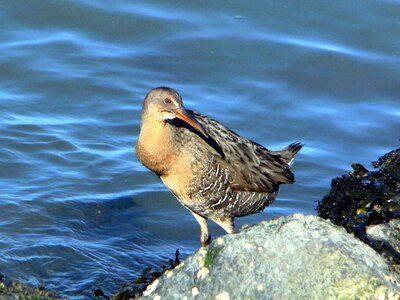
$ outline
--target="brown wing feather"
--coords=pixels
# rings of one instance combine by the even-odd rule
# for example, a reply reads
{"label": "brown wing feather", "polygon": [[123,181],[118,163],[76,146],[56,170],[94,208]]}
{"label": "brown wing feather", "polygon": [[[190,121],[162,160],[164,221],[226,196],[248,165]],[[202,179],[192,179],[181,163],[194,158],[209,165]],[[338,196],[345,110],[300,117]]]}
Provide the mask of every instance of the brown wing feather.
{"label": "brown wing feather", "polygon": [[275,192],[278,188],[279,184],[286,183],[294,183],[294,176],[290,169],[286,157],[282,156],[279,152],[273,152],[258,144],[240,136],[218,122],[210,118],[198,113],[194,113],[195,118],[204,128],[209,136],[208,141],[211,146],[215,141],[222,152],[218,154],[226,163],[231,172],[232,179],[231,186],[235,191],[268,192]]}

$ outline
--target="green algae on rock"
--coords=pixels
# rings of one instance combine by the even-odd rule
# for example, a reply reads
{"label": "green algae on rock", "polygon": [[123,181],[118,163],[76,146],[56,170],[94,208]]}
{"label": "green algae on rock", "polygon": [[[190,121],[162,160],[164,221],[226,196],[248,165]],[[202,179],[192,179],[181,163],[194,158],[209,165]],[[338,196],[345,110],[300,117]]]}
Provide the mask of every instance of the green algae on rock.
{"label": "green algae on rock", "polygon": [[222,246],[214,245],[209,247],[207,252],[205,258],[204,264],[207,268],[212,266],[216,258],[220,252],[223,248]]}

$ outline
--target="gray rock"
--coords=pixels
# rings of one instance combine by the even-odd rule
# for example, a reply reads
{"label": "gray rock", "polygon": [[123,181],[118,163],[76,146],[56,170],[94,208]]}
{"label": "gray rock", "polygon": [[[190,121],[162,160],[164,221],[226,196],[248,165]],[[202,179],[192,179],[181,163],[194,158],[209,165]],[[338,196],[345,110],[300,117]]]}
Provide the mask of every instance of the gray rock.
{"label": "gray rock", "polygon": [[213,241],[211,245],[198,251],[174,269],[167,272],[148,287],[144,294],[144,298],[161,299],[337,299],[400,299],[399,275],[391,271],[384,259],[371,248],[347,233],[344,229],[316,216],[305,216],[298,214],[263,223],[242,230],[239,234],[226,235]]}
{"label": "gray rock", "polygon": [[367,235],[373,239],[389,243],[397,252],[400,252],[400,219],[393,219],[387,223],[376,225],[372,225],[367,228]]}
{"label": "gray rock", "polygon": [[400,274],[400,264],[392,257],[393,251],[400,253],[400,219],[393,219],[386,223],[375,225],[371,225],[366,228],[366,233],[369,238],[379,242],[378,244],[389,245],[384,247],[390,251],[387,253],[381,253],[387,258],[391,261],[391,266],[396,272]]}

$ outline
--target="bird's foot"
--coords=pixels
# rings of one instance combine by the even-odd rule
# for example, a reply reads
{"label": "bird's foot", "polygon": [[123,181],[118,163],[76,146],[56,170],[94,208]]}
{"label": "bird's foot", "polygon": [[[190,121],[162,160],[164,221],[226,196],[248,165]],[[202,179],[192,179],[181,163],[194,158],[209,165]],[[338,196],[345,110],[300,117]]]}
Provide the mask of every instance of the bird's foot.
{"label": "bird's foot", "polygon": [[200,238],[201,247],[205,247],[209,245],[211,242],[211,235],[207,234],[208,235],[202,235]]}

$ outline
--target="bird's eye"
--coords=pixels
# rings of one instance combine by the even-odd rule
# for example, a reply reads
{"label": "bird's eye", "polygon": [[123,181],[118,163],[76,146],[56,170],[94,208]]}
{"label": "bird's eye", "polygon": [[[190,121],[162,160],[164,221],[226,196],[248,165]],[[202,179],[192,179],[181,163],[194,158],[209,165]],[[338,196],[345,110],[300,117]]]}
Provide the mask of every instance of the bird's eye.
{"label": "bird's eye", "polygon": [[172,100],[171,99],[167,97],[167,98],[164,99],[164,103],[167,104],[171,104],[172,102]]}

